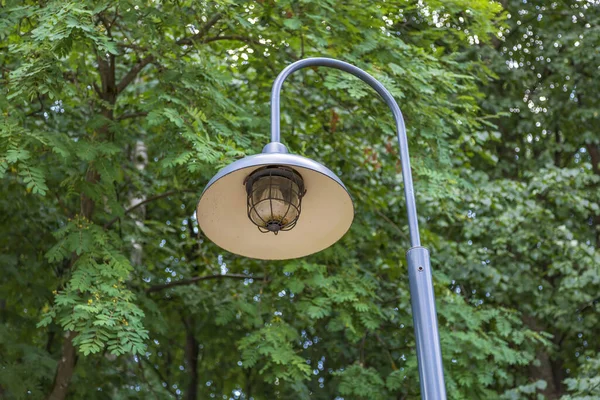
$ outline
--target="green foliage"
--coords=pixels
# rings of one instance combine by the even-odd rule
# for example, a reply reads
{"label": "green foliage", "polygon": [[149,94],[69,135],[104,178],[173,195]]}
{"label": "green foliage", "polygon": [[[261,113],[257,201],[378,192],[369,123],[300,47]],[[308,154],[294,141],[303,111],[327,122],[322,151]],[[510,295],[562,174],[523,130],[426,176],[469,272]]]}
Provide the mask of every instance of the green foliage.
{"label": "green foliage", "polygon": [[[268,139],[269,91],[275,75],[294,60],[315,55],[339,58],[365,69],[383,83],[398,100],[406,119],[423,243],[430,248],[448,395],[453,399],[590,399],[598,397],[598,293],[600,289],[600,144],[597,133],[598,5],[587,3],[452,1],[368,2],[351,1],[161,2],[0,0],[0,266],[0,398],[105,399],[171,398],[297,399],[418,399],[420,392],[404,252],[409,246],[393,122],[388,110],[367,86],[341,72],[322,68],[298,71],[285,84],[282,100],[282,137],[290,150],[319,160],[340,175],[355,200],[356,214],[352,228],[339,243],[314,256],[282,263],[248,260],[222,251],[203,237],[193,216],[199,193],[217,169],[242,156],[258,152]],[[70,373],[63,359],[76,365]]]}
{"label": "green foliage", "polygon": [[295,329],[276,318],[275,320],[244,338],[239,343],[242,360],[246,368],[250,368],[255,367],[261,358],[266,357],[268,361],[262,363],[264,366],[257,372],[261,375],[265,375],[265,380],[274,382],[278,379],[290,380],[291,382],[306,379],[310,374],[310,368],[302,357],[296,354],[292,346],[292,342],[297,340],[299,336]]}
{"label": "green foliage", "polygon": [[375,369],[371,368],[367,368],[357,365],[353,365],[342,372],[335,374],[340,377],[339,390],[341,395],[357,399],[374,399],[378,400],[388,398],[385,394],[385,382]]}
{"label": "green foliage", "polygon": [[582,372],[580,376],[576,378],[568,378],[565,382],[571,395],[564,396],[563,400],[588,400],[596,398],[600,395],[600,362],[598,356],[590,352],[590,356],[586,356],[581,371]]}
{"label": "green foliage", "polygon": [[49,262],[59,264],[68,261],[72,254],[75,260],[71,268],[71,276],[64,289],[55,292],[55,305],[45,313],[37,327],[49,325],[53,321],[57,321],[64,330],[78,332],[73,342],[83,354],[97,353],[106,347],[109,352],[116,355],[127,353],[140,354],[146,353],[144,342],[148,337],[148,332],[144,328],[142,322],[145,313],[134,303],[135,295],[124,284],[132,269],[129,261],[110,243],[118,240],[83,217],[71,221],[54,234],[58,241],[45,255]]}

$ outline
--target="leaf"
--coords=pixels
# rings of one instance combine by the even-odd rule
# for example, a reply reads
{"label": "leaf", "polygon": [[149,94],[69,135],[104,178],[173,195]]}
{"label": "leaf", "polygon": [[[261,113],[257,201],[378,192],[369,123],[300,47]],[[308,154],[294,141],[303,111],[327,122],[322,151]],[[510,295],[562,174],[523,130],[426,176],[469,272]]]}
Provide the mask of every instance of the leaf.
{"label": "leaf", "polygon": [[27,187],[34,194],[38,194],[44,197],[48,188],[46,185],[45,174],[40,168],[34,167],[23,166],[23,169],[19,173]]}
{"label": "leaf", "polygon": [[6,152],[5,159],[9,164],[16,163],[19,161],[25,161],[29,159],[30,157],[30,152],[24,149],[11,149]]}
{"label": "leaf", "polygon": [[283,23],[286,27],[292,30],[296,30],[302,27],[302,21],[296,18],[288,18],[290,19],[285,19]]}

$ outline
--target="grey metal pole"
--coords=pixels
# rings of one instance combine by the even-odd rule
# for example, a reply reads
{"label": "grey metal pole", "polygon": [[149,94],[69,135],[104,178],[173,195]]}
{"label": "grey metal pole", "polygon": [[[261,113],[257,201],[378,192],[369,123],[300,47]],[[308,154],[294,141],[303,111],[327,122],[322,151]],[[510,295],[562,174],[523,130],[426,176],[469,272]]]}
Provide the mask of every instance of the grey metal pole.
{"label": "grey metal pole", "polygon": [[357,77],[372,87],[383,99],[392,111],[396,123],[407,213],[411,248],[407,253],[407,257],[413,318],[414,323],[422,400],[446,400],[446,394],[440,345],[429,255],[427,249],[421,247],[408,147],[406,131],[403,117],[400,108],[391,94],[382,84],[369,74],[357,67],[345,62],[328,58],[308,58],[292,63],[279,74],[274,82],[271,94],[271,142],[280,143],[280,94],[282,86],[286,78],[295,71],[306,67],[317,66],[323,66],[338,69],[349,73]]}

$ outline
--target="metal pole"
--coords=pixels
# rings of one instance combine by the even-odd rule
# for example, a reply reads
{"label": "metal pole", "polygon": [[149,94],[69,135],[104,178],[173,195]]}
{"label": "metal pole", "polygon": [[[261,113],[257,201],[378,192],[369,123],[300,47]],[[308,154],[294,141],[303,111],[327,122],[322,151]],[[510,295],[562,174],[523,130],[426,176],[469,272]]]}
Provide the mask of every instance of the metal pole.
{"label": "metal pole", "polygon": [[429,254],[428,249],[421,247],[413,247],[407,253],[408,268],[412,310],[414,324],[420,380],[421,393],[422,399],[446,399],[441,351],[437,323],[436,310]]}
{"label": "metal pole", "polygon": [[429,256],[427,249],[421,247],[409,155],[406,131],[403,117],[400,108],[391,94],[382,84],[369,74],[357,67],[342,61],[326,58],[308,58],[292,63],[279,74],[273,85],[271,96],[271,142],[280,143],[280,94],[282,86],[286,78],[295,71],[306,67],[317,66],[323,66],[338,69],[349,73],[357,77],[372,87],[383,99],[392,111],[396,123],[404,188],[411,248],[407,253],[412,310],[414,323],[422,400],[445,400],[446,396],[441,353]]}

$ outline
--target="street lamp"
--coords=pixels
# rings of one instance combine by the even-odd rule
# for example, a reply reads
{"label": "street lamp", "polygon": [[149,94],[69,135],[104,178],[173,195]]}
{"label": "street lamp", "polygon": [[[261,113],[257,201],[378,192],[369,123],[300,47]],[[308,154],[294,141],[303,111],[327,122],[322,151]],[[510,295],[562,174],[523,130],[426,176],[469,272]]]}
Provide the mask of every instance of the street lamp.
{"label": "street lamp", "polygon": [[422,400],[445,400],[446,396],[429,255],[427,249],[421,248],[405,126],[401,111],[393,97],[381,83],[364,71],[348,63],[328,58],[309,58],[292,63],[281,72],[274,82],[271,97],[271,142],[264,147],[262,153],[240,159],[222,169],[209,181],[200,198],[196,213],[199,225],[204,234],[220,247],[233,253],[255,259],[274,260],[298,258],[321,251],[338,241],[349,229],[354,216],[354,208],[350,195],[341,180],[330,170],[321,164],[301,156],[290,154],[280,140],[280,92],[285,79],[293,72],[305,67],[322,66],[334,68],[350,73],[370,85],[385,101],[393,113],[397,128],[411,247],[407,254],[412,310],[415,332]]}

